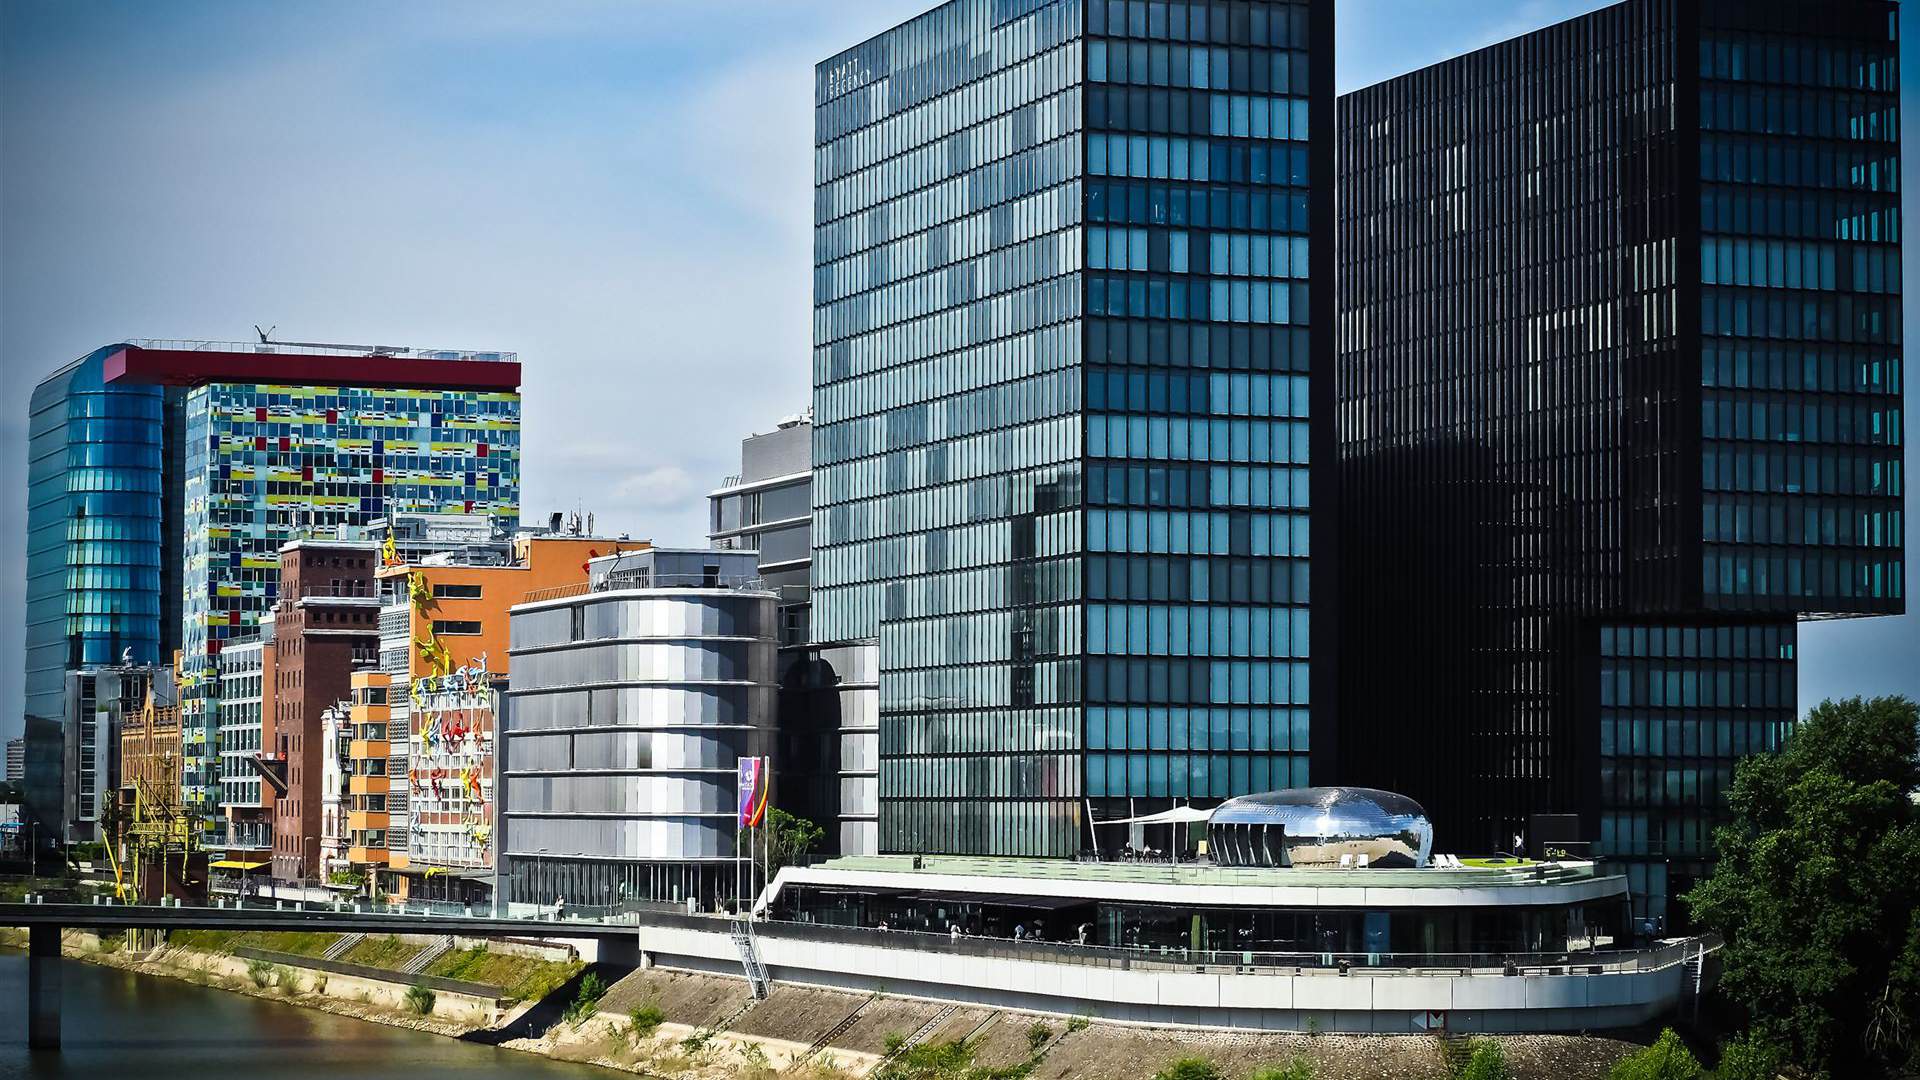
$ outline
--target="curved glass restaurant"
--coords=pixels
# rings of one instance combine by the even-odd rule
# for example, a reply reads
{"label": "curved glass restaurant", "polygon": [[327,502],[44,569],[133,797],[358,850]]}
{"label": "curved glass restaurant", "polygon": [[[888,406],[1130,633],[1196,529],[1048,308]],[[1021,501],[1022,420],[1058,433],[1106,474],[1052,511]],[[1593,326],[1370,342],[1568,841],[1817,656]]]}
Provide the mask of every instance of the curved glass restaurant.
{"label": "curved glass restaurant", "polygon": [[1516,858],[1466,860],[1431,853],[1433,830],[1420,804],[1400,794],[1363,787],[1298,787],[1236,797],[1210,810],[1185,807],[1101,825],[1169,826],[1173,833],[1205,823],[1205,847],[1196,845],[1194,862],[1126,859],[1116,862],[944,856],[868,856],[839,858],[815,867],[783,869],[760,903],[776,918],[825,924],[1045,941],[1124,949],[1243,953],[1243,963],[1326,963],[1355,956],[1370,964],[1461,965],[1492,955],[1589,953],[1613,945],[1629,922],[1627,879],[1598,873],[1591,861],[1538,862]]}
{"label": "curved glass restaurant", "polygon": [[1336,867],[1231,867],[1206,863],[1100,862],[902,855],[845,857],[811,867],[783,868],[762,901],[775,919],[950,935],[956,926],[965,935],[1163,951],[1184,950],[1280,954],[1292,963],[1329,963],[1349,957],[1376,964],[1463,964],[1462,955],[1592,952],[1623,943],[1629,916],[1626,879],[1598,873],[1591,862],[1537,863],[1520,860],[1476,860],[1473,864],[1396,869],[1343,869]]}

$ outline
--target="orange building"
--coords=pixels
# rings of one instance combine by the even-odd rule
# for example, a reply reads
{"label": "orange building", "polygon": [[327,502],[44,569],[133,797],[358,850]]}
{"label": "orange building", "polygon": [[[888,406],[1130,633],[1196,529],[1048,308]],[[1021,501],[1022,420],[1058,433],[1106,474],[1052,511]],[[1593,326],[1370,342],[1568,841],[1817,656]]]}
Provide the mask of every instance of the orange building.
{"label": "orange building", "polygon": [[392,677],[381,671],[363,669],[352,672],[349,713],[351,733],[349,748],[350,773],[347,777],[345,834],[347,862],[355,869],[388,866],[390,851],[388,803],[392,779],[389,775],[391,707],[389,697]]}
{"label": "orange building", "polygon": [[[391,894],[471,901],[482,897],[491,877],[494,815],[494,714],[508,672],[509,610],[519,603],[585,589],[589,559],[649,547],[651,542],[560,534],[526,534],[514,539],[509,554],[500,543],[442,552],[411,563],[400,561],[389,544],[378,576],[382,582],[381,643],[384,705],[361,704],[362,678],[370,694],[375,688],[372,673],[356,676],[355,725],[364,707],[371,732],[376,716],[390,726],[388,742],[354,740],[352,776],[385,775],[382,824],[389,841],[384,860],[368,847],[366,863],[385,868],[379,886]],[[406,829],[404,846],[391,830]]]}

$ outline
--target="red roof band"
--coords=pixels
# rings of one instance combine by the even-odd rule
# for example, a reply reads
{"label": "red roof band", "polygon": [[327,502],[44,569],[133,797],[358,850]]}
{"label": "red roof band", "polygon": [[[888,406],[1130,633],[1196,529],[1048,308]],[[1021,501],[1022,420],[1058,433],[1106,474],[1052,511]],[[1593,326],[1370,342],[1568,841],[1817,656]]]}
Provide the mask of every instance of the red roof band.
{"label": "red roof band", "polygon": [[516,361],[451,360],[377,355],[331,355],[150,349],[130,346],[105,358],[104,381],[183,386],[217,382],[260,383],[319,386],[330,385],[426,390],[518,391],[522,366]]}

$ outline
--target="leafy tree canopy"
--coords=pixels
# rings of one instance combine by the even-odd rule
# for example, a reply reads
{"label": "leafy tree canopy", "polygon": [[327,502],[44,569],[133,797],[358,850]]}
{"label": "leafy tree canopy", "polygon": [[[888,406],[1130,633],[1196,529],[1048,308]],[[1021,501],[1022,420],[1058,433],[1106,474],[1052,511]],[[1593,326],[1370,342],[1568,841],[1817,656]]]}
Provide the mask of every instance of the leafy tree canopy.
{"label": "leafy tree canopy", "polygon": [[1739,764],[1728,799],[1733,821],[1717,832],[1718,867],[1686,897],[1696,921],[1726,936],[1722,990],[1747,1011],[1755,1038],[1817,1076],[1852,1079],[1920,1061],[1920,866],[1920,811],[1910,798],[1920,785],[1920,707],[1903,697],[1829,701],[1812,710],[1778,754],[1754,757]]}

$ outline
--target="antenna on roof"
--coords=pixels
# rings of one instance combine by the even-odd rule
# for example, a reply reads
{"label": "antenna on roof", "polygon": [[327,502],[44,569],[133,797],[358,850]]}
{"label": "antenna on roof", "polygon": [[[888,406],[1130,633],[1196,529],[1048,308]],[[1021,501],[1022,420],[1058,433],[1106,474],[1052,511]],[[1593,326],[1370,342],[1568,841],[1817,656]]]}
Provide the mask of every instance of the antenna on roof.
{"label": "antenna on roof", "polygon": [[270,344],[270,335],[277,330],[277,324],[263,331],[256,323],[253,328],[258,336],[261,344]]}

